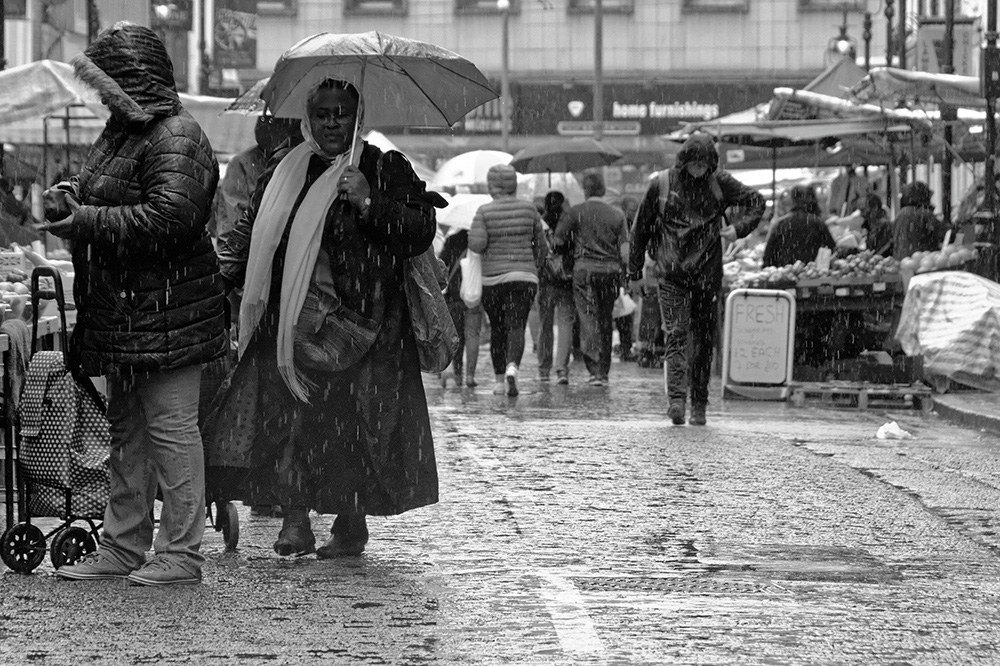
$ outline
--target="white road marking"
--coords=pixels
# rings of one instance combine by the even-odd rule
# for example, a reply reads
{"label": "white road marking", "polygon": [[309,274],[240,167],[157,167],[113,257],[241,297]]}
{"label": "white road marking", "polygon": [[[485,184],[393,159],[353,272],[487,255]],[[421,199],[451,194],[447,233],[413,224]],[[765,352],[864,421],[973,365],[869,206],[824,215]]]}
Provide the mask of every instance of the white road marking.
{"label": "white road marking", "polygon": [[541,589],[541,594],[545,599],[549,614],[562,648],[566,653],[585,653],[603,652],[605,648],[585,607],[585,603],[577,587],[565,577],[546,572],[539,572],[539,576],[548,584]]}

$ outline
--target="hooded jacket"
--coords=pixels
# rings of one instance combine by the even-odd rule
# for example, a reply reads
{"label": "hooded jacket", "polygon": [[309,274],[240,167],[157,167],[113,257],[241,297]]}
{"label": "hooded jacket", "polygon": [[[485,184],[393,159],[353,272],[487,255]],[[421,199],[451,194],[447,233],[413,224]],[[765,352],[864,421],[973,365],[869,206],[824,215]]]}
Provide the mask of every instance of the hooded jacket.
{"label": "hooded jacket", "polygon": [[903,259],[918,251],[929,251],[939,249],[945,234],[945,227],[933,212],[932,195],[931,190],[923,182],[914,182],[903,186],[900,191],[900,210],[893,224],[893,256],[898,259]]}
{"label": "hooded jacket", "polygon": [[74,183],[74,193],[81,204],[73,219],[74,292],[78,313],[73,345],[74,359],[88,375],[176,369],[213,360],[227,350],[222,287],[216,255],[206,228],[218,179],[218,166],[208,139],[194,119],[182,108],[174,83],[172,66],[163,44],[149,28],[122,21],[108,29],[72,62],[77,76],[97,90],[112,114]]}
{"label": "hooded jacket", "polygon": [[[688,138],[677,155],[676,165],[670,169],[668,176],[671,190],[667,196],[664,214],[660,214],[660,177],[654,176],[651,180],[632,225],[628,267],[630,274],[638,274],[642,269],[647,248],[655,261],[657,274],[665,279],[708,281],[713,284],[721,284],[722,270],[722,249],[720,233],[724,223],[723,215],[729,207],[740,207],[741,216],[731,221],[739,238],[748,235],[757,227],[765,208],[765,199],[756,191],[747,187],[725,171],[719,170],[719,157],[711,137],[697,132]],[[703,177],[692,178],[684,167],[695,162],[705,163],[708,169]]]}
{"label": "hooded jacket", "polygon": [[548,246],[544,236],[540,215],[533,203],[515,197],[517,185],[515,170],[508,165],[498,165],[490,168],[487,175],[489,191],[495,200],[483,204],[475,213],[469,234],[469,250],[482,254],[482,274],[487,285],[499,281],[494,279],[509,273],[519,273],[529,277],[528,281],[535,282],[547,255]]}

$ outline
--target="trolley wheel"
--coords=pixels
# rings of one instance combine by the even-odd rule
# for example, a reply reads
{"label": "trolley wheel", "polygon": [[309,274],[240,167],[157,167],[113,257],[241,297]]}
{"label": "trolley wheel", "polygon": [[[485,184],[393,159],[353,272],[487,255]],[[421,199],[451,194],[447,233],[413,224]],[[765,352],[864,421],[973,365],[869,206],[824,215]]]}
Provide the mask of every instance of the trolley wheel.
{"label": "trolley wheel", "polygon": [[45,556],[45,539],[43,533],[37,526],[25,523],[19,523],[4,532],[0,538],[0,557],[6,566],[17,573],[29,573],[40,565]]}
{"label": "trolley wheel", "polygon": [[55,568],[72,565],[80,561],[84,556],[97,550],[96,540],[90,532],[80,527],[68,527],[61,530],[54,536],[50,546],[50,560]]}
{"label": "trolley wheel", "polygon": [[238,511],[232,502],[226,502],[225,504],[217,503],[217,514],[218,528],[222,531],[224,542],[228,551],[236,550],[238,543],[240,534],[239,519]]}

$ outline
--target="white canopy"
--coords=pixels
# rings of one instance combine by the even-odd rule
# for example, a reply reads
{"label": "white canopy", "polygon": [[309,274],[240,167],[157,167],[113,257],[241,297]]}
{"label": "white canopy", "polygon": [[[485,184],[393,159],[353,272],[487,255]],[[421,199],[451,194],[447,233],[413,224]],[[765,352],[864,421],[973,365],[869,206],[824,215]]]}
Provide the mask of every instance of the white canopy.
{"label": "white canopy", "polygon": [[[84,145],[92,144],[104,127],[109,111],[100,101],[95,92],[76,78],[71,65],[59,61],[43,60],[0,71],[0,122],[0,139],[3,143],[42,144],[50,143]],[[219,115],[233,100],[225,98],[191,95],[180,93],[181,102],[200,124],[217,153],[236,153],[253,144],[256,118],[231,114]]]}

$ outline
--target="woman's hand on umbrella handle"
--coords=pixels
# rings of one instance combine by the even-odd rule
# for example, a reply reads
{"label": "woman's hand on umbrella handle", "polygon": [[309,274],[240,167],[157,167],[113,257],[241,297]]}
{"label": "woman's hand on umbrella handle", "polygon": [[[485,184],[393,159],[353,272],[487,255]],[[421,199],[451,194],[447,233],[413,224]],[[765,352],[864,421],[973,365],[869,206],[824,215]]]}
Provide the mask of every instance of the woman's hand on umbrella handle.
{"label": "woman's hand on umbrella handle", "polygon": [[343,193],[354,207],[363,214],[367,211],[368,203],[371,192],[370,187],[363,173],[356,166],[350,165],[345,168],[338,184],[338,192]]}

